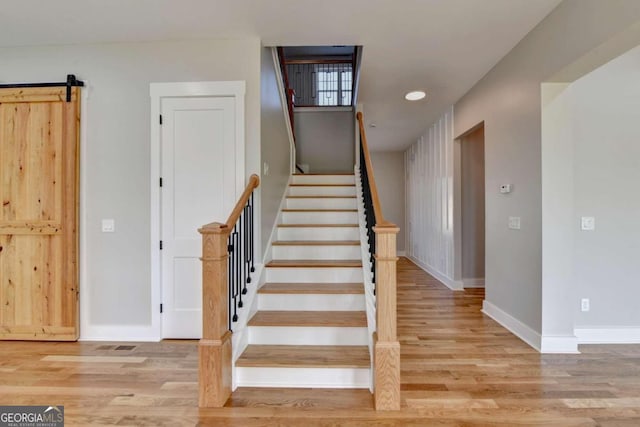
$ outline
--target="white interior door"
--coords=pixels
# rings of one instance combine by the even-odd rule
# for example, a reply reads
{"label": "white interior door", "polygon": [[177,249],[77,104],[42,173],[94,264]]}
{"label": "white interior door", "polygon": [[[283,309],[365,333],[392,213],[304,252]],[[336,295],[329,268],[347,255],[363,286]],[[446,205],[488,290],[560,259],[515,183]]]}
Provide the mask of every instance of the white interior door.
{"label": "white interior door", "polygon": [[162,247],[161,254],[162,276],[162,338],[200,338],[202,331],[202,307],[201,237],[197,230],[204,224],[214,221],[224,222],[232,209],[236,199],[235,98],[231,97],[161,98],[162,123],[161,128],[161,231]]}

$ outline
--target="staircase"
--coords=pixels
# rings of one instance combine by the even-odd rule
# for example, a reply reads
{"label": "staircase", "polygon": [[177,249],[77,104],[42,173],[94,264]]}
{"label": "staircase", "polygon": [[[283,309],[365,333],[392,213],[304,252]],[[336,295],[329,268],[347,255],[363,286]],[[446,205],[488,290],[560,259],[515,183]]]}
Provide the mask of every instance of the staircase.
{"label": "staircase", "polygon": [[269,387],[301,387],[370,388],[371,378],[367,325],[354,175],[293,175],[277,232],[277,239],[271,245],[272,260],[266,264],[266,282],[258,291],[257,312],[248,322],[248,346],[236,362],[236,384],[240,386]]}

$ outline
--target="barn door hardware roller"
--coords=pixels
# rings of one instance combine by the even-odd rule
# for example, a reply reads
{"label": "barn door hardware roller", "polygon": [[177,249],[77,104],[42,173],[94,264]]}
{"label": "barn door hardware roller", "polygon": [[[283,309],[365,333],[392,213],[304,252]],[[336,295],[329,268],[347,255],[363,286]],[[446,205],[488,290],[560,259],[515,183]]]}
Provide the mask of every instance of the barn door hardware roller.
{"label": "barn door hardware roller", "polygon": [[84,82],[80,80],[77,80],[76,76],[72,74],[68,74],[67,77],[66,82],[58,82],[36,83],[28,83],[6,84],[0,84],[0,88],[25,88],[48,87],[66,87],[66,102],[71,102],[71,87],[84,87]]}

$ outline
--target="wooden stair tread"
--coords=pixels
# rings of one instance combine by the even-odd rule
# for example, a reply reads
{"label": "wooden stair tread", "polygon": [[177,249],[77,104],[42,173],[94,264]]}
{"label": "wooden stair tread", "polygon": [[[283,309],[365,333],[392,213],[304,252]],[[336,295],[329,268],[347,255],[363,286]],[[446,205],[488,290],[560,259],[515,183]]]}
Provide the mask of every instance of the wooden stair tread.
{"label": "wooden stair tread", "polygon": [[258,311],[248,322],[248,326],[282,326],[305,327],[367,327],[366,313],[363,311]]}
{"label": "wooden stair tread", "polygon": [[361,260],[271,260],[265,267],[274,267],[278,268],[295,267],[305,268],[309,267],[314,268],[318,267],[320,268],[343,267],[362,267],[362,263]]}
{"label": "wooden stair tread", "polygon": [[289,196],[285,197],[288,199],[356,199],[356,196],[340,196],[320,195],[313,195],[309,196]]}
{"label": "wooden stair tread", "polygon": [[279,241],[271,242],[273,246],[360,246],[360,241],[354,240],[334,240],[328,241],[324,240],[320,241],[316,240],[295,240],[291,241]]}
{"label": "wooden stair tread", "polygon": [[306,209],[290,208],[289,208],[282,209],[282,212],[304,212],[302,213],[309,212],[357,212],[357,209]]}
{"label": "wooden stair tread", "polygon": [[368,346],[316,346],[274,345],[249,345],[242,354],[236,363],[236,367],[280,367],[303,368],[307,367],[324,368],[370,368],[370,362]]}
{"label": "wooden stair tread", "polygon": [[358,227],[358,224],[278,224],[278,227],[302,227],[300,228],[309,227]]}
{"label": "wooden stair tread", "polygon": [[265,283],[258,291],[258,293],[265,294],[364,294],[364,288],[362,283]]}
{"label": "wooden stair tread", "polygon": [[328,184],[310,183],[306,183],[304,184],[291,184],[288,186],[293,187],[355,187],[355,184],[337,184],[339,183],[333,184]]}

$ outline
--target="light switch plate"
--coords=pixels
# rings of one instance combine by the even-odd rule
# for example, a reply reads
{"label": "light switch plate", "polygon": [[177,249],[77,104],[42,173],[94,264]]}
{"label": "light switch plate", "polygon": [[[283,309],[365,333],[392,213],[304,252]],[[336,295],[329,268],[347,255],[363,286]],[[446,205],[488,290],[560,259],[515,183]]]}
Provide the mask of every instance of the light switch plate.
{"label": "light switch plate", "polygon": [[107,232],[111,233],[115,232],[115,223],[114,219],[103,219],[102,222],[102,232]]}
{"label": "light switch plate", "polygon": [[581,217],[581,230],[586,231],[594,231],[595,229],[595,218],[593,217]]}
{"label": "light switch plate", "polygon": [[519,217],[509,217],[508,220],[508,228],[511,229],[517,230],[521,228],[521,218]]}
{"label": "light switch plate", "polygon": [[512,189],[512,184],[502,184],[500,187],[500,193],[502,194],[506,194],[511,193]]}

